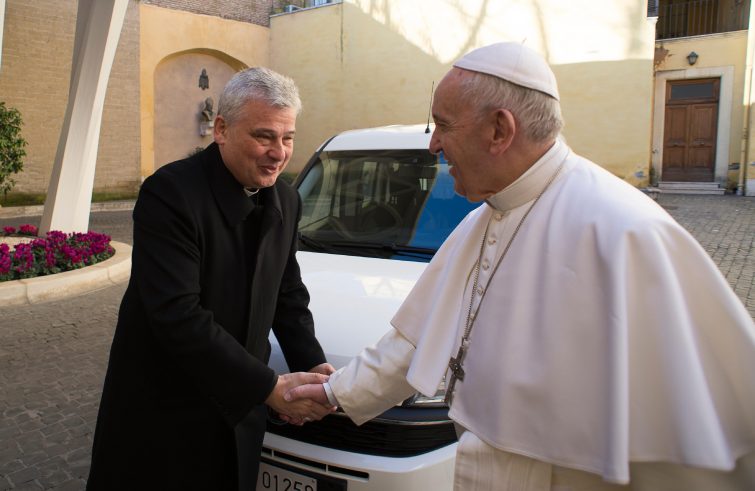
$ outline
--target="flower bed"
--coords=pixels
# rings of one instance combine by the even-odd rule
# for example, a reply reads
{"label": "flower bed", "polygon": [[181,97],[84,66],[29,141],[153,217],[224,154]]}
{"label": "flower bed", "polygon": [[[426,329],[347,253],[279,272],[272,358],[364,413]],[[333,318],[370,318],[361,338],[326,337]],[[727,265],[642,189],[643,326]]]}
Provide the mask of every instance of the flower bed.
{"label": "flower bed", "polygon": [[72,270],[98,263],[112,256],[116,252],[110,244],[110,236],[94,232],[65,234],[59,231],[51,231],[47,233],[45,238],[35,238],[38,230],[35,226],[26,224],[19,227],[18,231],[13,227],[3,227],[3,235],[7,237],[14,236],[31,237],[29,242],[15,244],[12,249],[7,243],[0,243],[0,281],[14,280],[46,275]]}

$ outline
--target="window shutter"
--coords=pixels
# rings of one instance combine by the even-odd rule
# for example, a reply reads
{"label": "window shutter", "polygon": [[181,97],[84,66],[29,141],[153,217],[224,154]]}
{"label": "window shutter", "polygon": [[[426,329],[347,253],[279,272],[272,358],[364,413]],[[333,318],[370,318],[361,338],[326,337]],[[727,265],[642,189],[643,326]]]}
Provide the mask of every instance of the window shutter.
{"label": "window shutter", "polygon": [[659,0],[648,0],[647,9],[647,16],[650,17],[658,17],[659,5]]}

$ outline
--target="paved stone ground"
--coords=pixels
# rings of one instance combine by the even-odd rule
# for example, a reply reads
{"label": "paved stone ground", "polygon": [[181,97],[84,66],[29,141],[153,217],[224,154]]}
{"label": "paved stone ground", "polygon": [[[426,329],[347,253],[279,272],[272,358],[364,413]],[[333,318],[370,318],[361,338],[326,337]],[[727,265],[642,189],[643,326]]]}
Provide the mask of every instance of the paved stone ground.
{"label": "paved stone ground", "polygon": [[[59,301],[26,306],[0,308],[0,490],[47,490],[70,491],[83,490],[88,473],[92,439],[107,358],[120,300],[125,290],[124,283],[87,294]],[[110,234],[113,240],[132,243],[131,211],[93,213],[90,222],[90,230]],[[0,226],[16,226],[27,223],[38,226],[41,216],[0,219]]]}
{"label": "paved stone ground", "polygon": [[88,474],[91,445],[102,383],[119,302],[125,290],[126,283],[70,299],[31,306],[0,308],[0,443],[0,489],[36,490],[47,489],[71,491],[83,489]]}
{"label": "paved stone ground", "polygon": [[[89,227],[91,231],[109,234],[113,240],[130,244],[132,243],[132,224],[131,219],[132,211],[107,211],[92,213],[90,218]],[[38,227],[41,221],[41,216],[27,216],[29,217],[0,218],[0,228],[7,226],[12,226],[17,228],[22,224],[31,224]]]}
{"label": "paved stone ground", "polygon": [[[120,300],[125,290],[125,283],[65,300],[26,306],[0,308],[0,490],[37,490],[76,491],[84,489],[89,463],[92,437],[107,358]],[[714,259],[754,317],[755,303],[753,241],[755,237],[755,199],[731,196],[704,196],[662,195],[657,200],[684,226],[690,230]],[[131,243],[130,212],[104,212],[92,214],[90,230],[107,233],[115,240]],[[0,220],[0,227],[28,223],[38,225],[40,216]]]}
{"label": "paved stone ground", "polygon": [[710,255],[748,309],[751,316],[755,317],[755,250],[755,198],[731,196],[702,196],[662,195],[658,201],[681,224],[692,233]]}

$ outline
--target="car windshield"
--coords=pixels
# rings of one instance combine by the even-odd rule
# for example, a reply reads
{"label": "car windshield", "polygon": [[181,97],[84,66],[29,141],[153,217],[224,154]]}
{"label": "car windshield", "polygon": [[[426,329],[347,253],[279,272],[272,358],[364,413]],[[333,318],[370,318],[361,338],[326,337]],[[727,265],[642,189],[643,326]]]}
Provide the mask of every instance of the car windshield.
{"label": "car windshield", "polygon": [[364,150],[352,151],[322,152],[316,160],[307,167],[297,181],[297,186],[303,202],[302,217],[300,223],[300,248],[304,250],[415,261],[429,261],[445,239],[467,213],[478,205],[454,193],[453,178],[449,175],[447,162],[425,150]]}

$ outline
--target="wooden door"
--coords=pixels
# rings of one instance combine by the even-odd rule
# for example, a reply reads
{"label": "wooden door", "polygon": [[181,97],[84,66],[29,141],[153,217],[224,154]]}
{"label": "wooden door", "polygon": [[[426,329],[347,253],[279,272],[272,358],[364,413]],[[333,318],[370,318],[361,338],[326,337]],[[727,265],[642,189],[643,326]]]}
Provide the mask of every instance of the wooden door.
{"label": "wooden door", "polygon": [[714,176],[719,90],[720,78],[670,81],[667,83],[665,116],[662,181],[697,182],[713,182]]}

